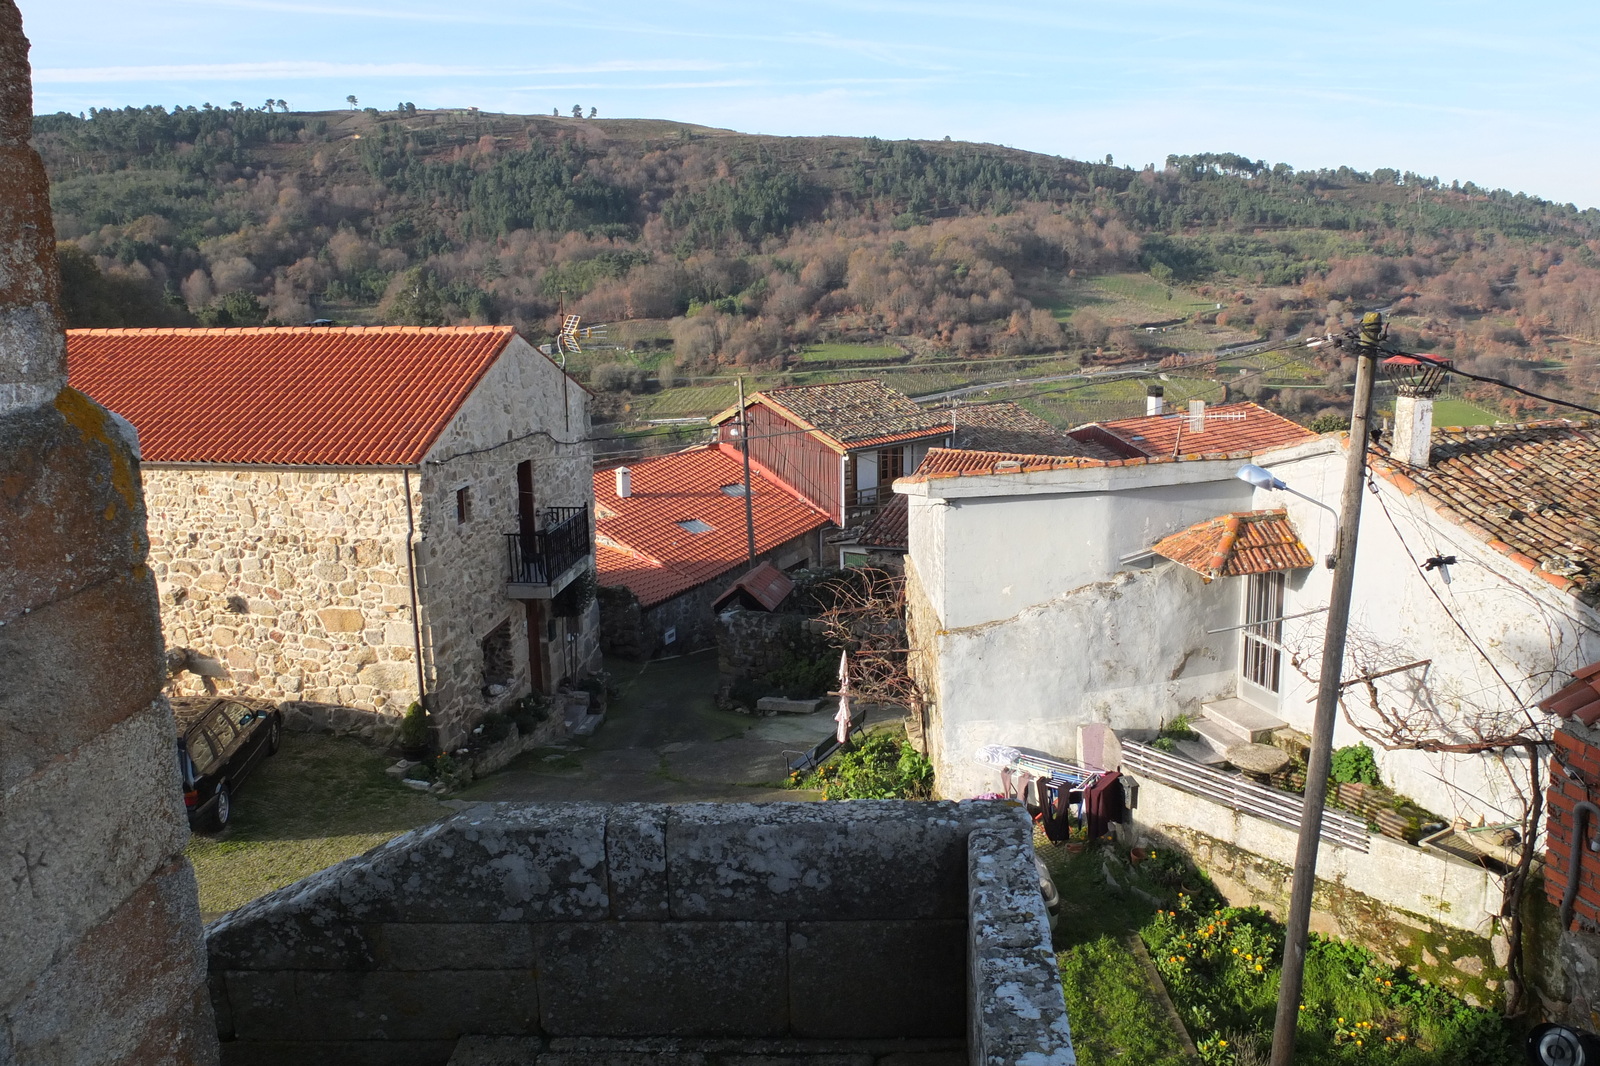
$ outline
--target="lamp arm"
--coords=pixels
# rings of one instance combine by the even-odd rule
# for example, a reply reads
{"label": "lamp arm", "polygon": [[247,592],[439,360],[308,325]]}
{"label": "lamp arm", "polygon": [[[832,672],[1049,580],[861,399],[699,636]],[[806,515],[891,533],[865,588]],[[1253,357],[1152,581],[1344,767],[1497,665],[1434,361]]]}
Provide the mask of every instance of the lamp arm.
{"label": "lamp arm", "polygon": [[1327,568],[1333,570],[1337,561],[1337,546],[1340,541],[1340,516],[1338,511],[1333,507],[1315,498],[1284,485],[1281,490],[1290,493],[1327,511],[1332,515],[1334,523],[1334,537],[1335,551],[1327,554],[1325,561]]}

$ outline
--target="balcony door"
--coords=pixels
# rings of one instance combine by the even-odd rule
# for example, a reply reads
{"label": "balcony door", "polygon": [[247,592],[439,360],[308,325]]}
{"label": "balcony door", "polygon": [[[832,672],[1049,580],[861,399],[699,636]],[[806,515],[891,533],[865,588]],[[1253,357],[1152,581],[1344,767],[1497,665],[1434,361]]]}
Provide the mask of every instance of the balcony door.
{"label": "balcony door", "polygon": [[518,506],[519,532],[526,538],[536,530],[536,501],[534,489],[534,479],[533,464],[531,460],[519,462],[516,469],[518,497]]}
{"label": "balcony door", "polygon": [[1282,682],[1282,639],[1286,574],[1281,571],[1251,575],[1246,579],[1244,612],[1246,627],[1242,632],[1242,649],[1240,697],[1268,709],[1278,708]]}

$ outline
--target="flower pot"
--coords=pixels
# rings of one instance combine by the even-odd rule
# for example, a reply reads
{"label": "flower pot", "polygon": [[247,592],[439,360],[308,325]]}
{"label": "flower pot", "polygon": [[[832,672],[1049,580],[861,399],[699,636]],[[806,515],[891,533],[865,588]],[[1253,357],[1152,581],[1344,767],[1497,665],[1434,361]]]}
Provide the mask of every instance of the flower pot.
{"label": "flower pot", "polygon": [[1128,856],[1130,863],[1135,866],[1139,865],[1147,858],[1147,854],[1143,848],[1135,847],[1130,849]]}
{"label": "flower pot", "polygon": [[1087,841],[1077,840],[1073,840],[1065,842],[1065,848],[1069,854],[1080,855],[1086,851],[1087,847]]}

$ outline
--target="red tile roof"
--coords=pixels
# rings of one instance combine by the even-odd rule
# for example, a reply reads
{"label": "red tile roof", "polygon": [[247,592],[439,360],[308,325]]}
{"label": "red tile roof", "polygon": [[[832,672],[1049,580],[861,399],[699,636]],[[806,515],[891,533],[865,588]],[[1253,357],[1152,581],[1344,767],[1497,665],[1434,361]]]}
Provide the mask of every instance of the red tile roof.
{"label": "red tile roof", "polygon": [[[742,466],[734,451],[715,446],[703,446],[630,464],[632,496],[617,498],[613,470],[597,471],[594,476],[597,520],[597,567],[601,585],[628,587],[646,608],[748,565],[744,497],[723,492],[724,487],[742,484]],[[752,472],[752,501],[758,553],[765,553],[798,536],[828,524],[829,517],[777,483]],[[698,519],[712,529],[694,534],[677,523]]]}
{"label": "red tile roof", "polygon": [[1207,406],[1203,431],[1196,433],[1190,432],[1190,419],[1187,412],[1136,417],[1100,423],[1099,427],[1150,456],[1176,456],[1223,452],[1258,452],[1317,438],[1311,431],[1252,402]]}
{"label": "red tile roof", "polygon": [[1572,682],[1538,704],[1539,708],[1563,718],[1575,718],[1587,726],[1593,726],[1600,721],[1600,661],[1574,671]]}
{"label": "red tile roof", "polygon": [[142,459],[147,462],[312,465],[399,465],[419,462],[457,409],[515,334],[510,326],[474,327],[270,327],[234,329],[83,329],[66,331],[70,384],[128,420],[139,430]]}
{"label": "red tile roof", "polygon": [[1198,572],[1208,581],[1215,578],[1309,568],[1315,563],[1283,509],[1231,513],[1203,521],[1162,539],[1152,547],[1152,551]]}
{"label": "red tile roof", "polygon": [[1061,456],[932,448],[914,473],[903,480],[917,482],[948,477],[1011,473],[1056,469],[1096,468],[1111,465],[1131,465],[1147,463],[1148,459],[1109,461],[1079,456]]}
{"label": "red tile roof", "polygon": [[866,547],[905,549],[908,545],[908,496],[894,493],[889,500],[878,512],[862,531],[854,543]]}
{"label": "red tile roof", "polygon": [[1435,429],[1432,436],[1431,465],[1424,468],[1404,465],[1380,453],[1369,458],[1371,469],[1408,495],[1418,493],[1442,514],[1550,585],[1594,605],[1600,605],[1600,422],[1554,420],[1517,425]]}
{"label": "red tile roof", "polygon": [[[908,397],[876,380],[864,379],[844,382],[776,388],[757,392],[745,398],[747,405],[761,402],[800,427],[813,431],[836,451],[842,452],[945,435],[949,430],[948,414],[920,407]],[[737,406],[712,417],[713,424],[720,424],[738,416]]]}
{"label": "red tile roof", "polygon": [[728,603],[742,593],[768,611],[774,611],[793,590],[796,584],[789,576],[768,561],[764,561],[740,578],[713,602],[712,611],[720,611]]}
{"label": "red tile roof", "polygon": [[959,449],[1045,455],[1070,455],[1115,458],[1119,456],[1096,446],[1078,441],[1012,401],[997,401],[979,404],[962,404],[943,409],[947,419],[957,427],[952,446]]}

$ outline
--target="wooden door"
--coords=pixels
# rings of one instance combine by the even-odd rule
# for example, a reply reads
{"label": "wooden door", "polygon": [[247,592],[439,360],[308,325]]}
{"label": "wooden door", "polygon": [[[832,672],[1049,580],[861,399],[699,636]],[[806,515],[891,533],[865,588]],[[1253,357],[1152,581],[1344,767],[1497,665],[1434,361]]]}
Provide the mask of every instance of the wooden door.
{"label": "wooden door", "polygon": [[516,471],[517,478],[519,531],[523,536],[531,535],[536,527],[536,502],[534,488],[533,462],[529,460],[518,463]]}
{"label": "wooden door", "polygon": [[546,677],[546,654],[544,648],[545,626],[545,602],[538,600],[524,601],[530,679],[533,691],[542,694],[547,692]]}

